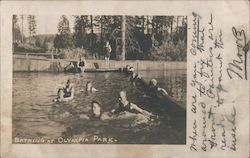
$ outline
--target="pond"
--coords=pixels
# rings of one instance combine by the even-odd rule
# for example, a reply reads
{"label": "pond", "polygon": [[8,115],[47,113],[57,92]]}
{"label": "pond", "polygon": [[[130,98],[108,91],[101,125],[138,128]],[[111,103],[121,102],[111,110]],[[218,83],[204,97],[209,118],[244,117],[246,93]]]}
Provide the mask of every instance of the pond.
{"label": "pond", "polygon": [[[13,75],[13,106],[12,110],[13,116],[13,134],[12,132],[13,143],[48,143],[41,141],[33,141],[34,138],[38,139],[42,138],[46,140],[54,140],[49,143],[84,143],[90,144],[93,143],[136,144],[185,144],[186,140],[186,116],[170,116],[168,111],[158,102],[149,98],[145,98],[142,91],[129,82],[124,73],[118,72],[86,73],[80,74],[48,73],[35,73],[15,72]],[[143,109],[153,113],[155,117],[150,119],[139,116],[124,117],[122,116],[111,121],[87,120],[77,116],[79,113],[88,115],[91,110],[91,102],[94,100],[101,102],[101,107],[103,111],[107,112],[113,109],[118,100],[118,94],[120,90],[126,90],[129,101],[136,104]],[[139,72],[144,79],[148,81],[152,78],[156,78],[160,87],[164,87],[172,98],[182,105],[186,105],[186,70],[172,70],[170,71],[143,71]],[[73,81],[75,89],[75,95],[74,99],[68,102],[56,103],[51,101],[56,98],[58,88],[66,84],[67,78]],[[87,81],[91,81],[99,91],[89,94],[81,90],[85,88]],[[23,139],[27,139],[30,141],[19,141]]]}

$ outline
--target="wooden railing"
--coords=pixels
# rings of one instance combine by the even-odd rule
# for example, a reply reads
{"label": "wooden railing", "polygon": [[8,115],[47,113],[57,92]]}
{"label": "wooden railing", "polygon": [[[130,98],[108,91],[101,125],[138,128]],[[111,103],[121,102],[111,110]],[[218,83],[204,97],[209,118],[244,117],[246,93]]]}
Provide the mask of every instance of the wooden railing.
{"label": "wooden railing", "polygon": [[23,52],[19,52],[17,53],[12,54],[15,55],[20,55],[28,59],[30,57],[45,57],[52,60],[55,58],[58,58],[59,55],[52,52],[50,53],[33,53]]}

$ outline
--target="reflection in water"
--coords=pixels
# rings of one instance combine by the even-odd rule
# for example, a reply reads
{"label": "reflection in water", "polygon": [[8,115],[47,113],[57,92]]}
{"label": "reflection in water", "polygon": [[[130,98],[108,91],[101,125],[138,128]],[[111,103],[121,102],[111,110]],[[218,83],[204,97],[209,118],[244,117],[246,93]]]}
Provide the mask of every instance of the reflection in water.
{"label": "reflection in water", "polygon": [[[160,102],[143,97],[143,93],[127,80],[124,74],[120,73],[95,73],[73,74],[30,73],[14,73],[13,78],[13,142],[16,137],[21,138],[34,138],[41,137],[47,139],[55,139],[55,143],[62,143],[56,138],[84,138],[88,140],[81,142],[75,142],[75,143],[148,143],[181,144],[185,143],[186,127],[186,121],[177,116],[176,117],[170,117],[167,110],[162,106]],[[92,100],[99,100],[102,104],[102,111],[107,112],[114,108],[114,106],[117,101],[118,92],[123,89],[127,90],[128,99],[142,108],[153,113],[158,117],[152,118],[147,118],[143,116],[131,114],[124,114],[118,117],[101,121],[97,119],[87,119],[81,116],[90,115],[91,103]],[[159,86],[166,89],[171,96],[180,103],[186,105],[186,71],[177,71],[143,71],[139,73],[148,81],[152,78],[157,78]],[[72,101],[59,103],[51,102],[56,96],[58,87],[62,87],[66,83],[67,79],[71,79],[75,87],[75,97]],[[93,82],[94,87],[98,89],[98,92],[88,94],[80,90],[84,89],[87,81]],[[112,142],[108,142],[98,141],[96,138],[104,138],[112,139]],[[65,143],[74,143],[74,142],[64,142]]]}

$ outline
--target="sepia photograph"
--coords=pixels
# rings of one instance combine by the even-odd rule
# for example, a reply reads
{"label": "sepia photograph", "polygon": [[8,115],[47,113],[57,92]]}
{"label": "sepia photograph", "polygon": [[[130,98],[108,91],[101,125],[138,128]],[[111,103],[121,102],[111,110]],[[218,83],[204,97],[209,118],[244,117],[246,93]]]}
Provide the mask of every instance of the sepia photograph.
{"label": "sepia photograph", "polygon": [[177,16],[135,15],[29,15],[13,14],[12,19],[12,44],[13,58],[12,103],[12,144],[19,144],[175,144],[186,145],[186,111],[187,79],[187,16],[181,15]]}
{"label": "sepia photograph", "polygon": [[191,0],[163,1],[143,1],[139,0],[125,1],[116,0],[72,1],[65,0],[41,1],[8,1],[2,0],[0,4],[0,94],[0,106],[1,110],[0,119],[0,157],[7,158],[68,158],[72,157],[103,158],[196,158],[204,157],[211,158],[236,158],[249,157],[249,88],[250,69],[249,58],[250,47],[249,24],[249,1],[245,0],[235,1],[195,1]]}

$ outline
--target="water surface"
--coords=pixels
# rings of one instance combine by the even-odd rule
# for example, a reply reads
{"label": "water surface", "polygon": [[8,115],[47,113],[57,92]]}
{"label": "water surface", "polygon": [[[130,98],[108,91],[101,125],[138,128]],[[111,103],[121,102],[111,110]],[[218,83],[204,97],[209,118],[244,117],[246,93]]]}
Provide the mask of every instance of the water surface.
{"label": "water surface", "polygon": [[[116,72],[98,73],[71,74],[55,73],[22,73],[13,73],[13,143],[21,143],[14,140],[17,138],[42,138],[55,140],[53,143],[132,143],[141,144],[139,143],[154,144],[185,144],[186,126],[186,119],[184,118],[170,116],[167,111],[161,103],[151,99],[143,97],[143,92],[132,84],[128,80],[123,73]],[[83,118],[79,118],[78,113],[82,115],[90,115],[91,100],[99,100],[102,104],[102,109],[105,113],[111,110],[117,102],[117,98],[119,90],[127,90],[128,99],[142,108],[153,113],[156,117],[152,119],[148,119],[142,116],[138,116],[132,115],[128,117],[121,116],[116,119],[107,121],[93,120],[87,120]],[[152,78],[156,78],[159,85],[167,90],[169,94],[180,104],[186,104],[186,71],[173,70],[171,71],[145,71],[139,72],[143,78],[148,81]],[[66,84],[67,79],[71,79],[75,87],[75,97],[72,101],[60,103],[51,102],[56,97],[57,89]],[[100,91],[90,94],[80,90],[84,89],[87,81],[92,81],[95,88]],[[77,138],[86,139],[87,141],[74,142],[73,140],[64,141],[60,138]]]}

